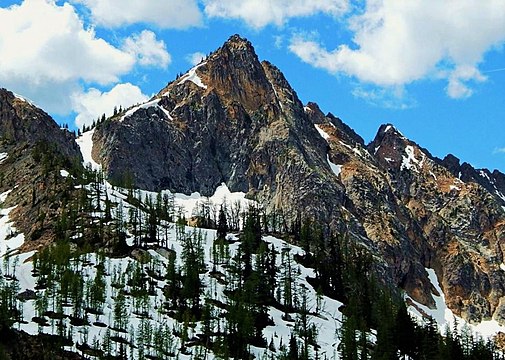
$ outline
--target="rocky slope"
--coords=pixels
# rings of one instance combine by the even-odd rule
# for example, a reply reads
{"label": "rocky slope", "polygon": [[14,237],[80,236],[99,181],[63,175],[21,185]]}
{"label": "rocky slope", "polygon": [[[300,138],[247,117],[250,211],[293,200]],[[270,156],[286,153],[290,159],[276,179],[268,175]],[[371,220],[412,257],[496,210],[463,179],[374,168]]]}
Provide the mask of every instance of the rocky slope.
{"label": "rocky slope", "polygon": [[26,239],[31,240],[26,243],[25,250],[37,247],[41,244],[54,240],[54,224],[59,215],[62,205],[70,196],[70,190],[63,179],[61,170],[70,171],[74,168],[81,168],[82,157],[73,134],[68,131],[60,128],[49,115],[28,101],[4,89],[0,89],[0,152],[2,156],[0,163],[0,191],[5,197],[2,207],[15,207],[9,216],[16,221],[16,229],[25,235]]}
{"label": "rocky slope", "polygon": [[499,268],[503,260],[503,242],[505,238],[505,225],[504,210],[501,199],[471,178],[464,181],[457,177],[435,159],[425,150],[406,138],[390,125],[385,125],[380,128],[376,137],[368,147],[369,151],[373,152],[381,167],[388,174],[394,194],[409,211],[421,230],[427,250],[424,255],[425,265],[436,269],[444,290],[449,307],[471,321],[478,321],[482,318],[489,318],[493,315],[503,321],[504,272]]}
{"label": "rocky slope", "polygon": [[37,107],[29,101],[4,89],[0,89],[0,135],[2,143],[2,151],[8,150],[11,147],[33,147],[35,144],[43,142],[48,143],[55,147],[56,151],[66,157],[80,159],[80,152],[74,140],[74,136],[68,131],[61,129],[47,113]]}

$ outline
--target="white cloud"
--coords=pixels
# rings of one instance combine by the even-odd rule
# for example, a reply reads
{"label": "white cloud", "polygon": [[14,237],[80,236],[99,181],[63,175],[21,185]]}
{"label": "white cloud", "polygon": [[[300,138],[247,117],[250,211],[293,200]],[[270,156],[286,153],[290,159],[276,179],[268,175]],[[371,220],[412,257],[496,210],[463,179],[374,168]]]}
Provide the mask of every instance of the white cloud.
{"label": "white cloud", "polygon": [[382,87],[401,86],[442,72],[448,81],[447,92],[450,97],[461,98],[470,96],[472,91],[467,83],[485,81],[485,78],[477,68],[486,51],[498,46],[505,41],[505,0],[484,1],[476,0],[443,1],[433,0],[414,0],[408,1],[386,0],[368,0],[366,9],[362,14],[353,16],[350,20],[349,29],[354,32],[353,47],[343,44],[333,50],[327,50],[318,43],[301,36],[293,37],[289,48],[305,62],[333,73],[342,73],[356,78],[362,82],[374,84]]}
{"label": "white cloud", "polygon": [[235,0],[203,0],[205,12],[209,17],[215,17],[236,19],[240,19],[244,21],[251,27],[258,29],[270,24],[281,26],[290,18],[308,16],[318,13],[324,13],[333,16],[339,16],[346,12],[348,8],[348,0],[243,0],[239,1]]}
{"label": "white cloud", "polygon": [[74,3],[81,3],[90,9],[92,18],[97,25],[101,25],[107,27],[117,27],[142,22],[154,24],[162,28],[187,28],[193,26],[199,26],[203,20],[199,9],[196,0],[109,0],[73,0]]}
{"label": "white cloud", "polygon": [[495,148],[493,152],[493,154],[504,153],[505,153],[505,147],[501,147],[503,148]]}
{"label": "white cloud", "polygon": [[50,0],[26,0],[22,4],[0,9],[0,84],[32,99],[48,112],[66,113],[72,109],[69,94],[79,89],[82,81],[89,83],[108,84],[116,82],[133,68],[136,60],[134,56],[113,46],[102,39],[98,38],[92,29],[85,29],[74,8],[67,3],[61,6]]}
{"label": "white cloud", "polygon": [[206,58],[206,56],[204,53],[200,52],[197,52],[189,54],[186,56],[186,60],[192,65],[196,65],[199,64],[202,60]]}
{"label": "white cloud", "polygon": [[157,40],[155,35],[152,31],[144,30],[139,34],[135,34],[125,39],[123,46],[123,50],[131,54],[137,58],[139,64],[146,66],[157,66],[165,69],[171,62],[171,55],[166,51],[166,46],[163,40]]}
{"label": "white cloud", "polygon": [[81,129],[84,124],[89,125],[103,114],[109,116],[113,114],[114,106],[126,108],[134,104],[144,102],[148,100],[148,96],[144,95],[139,87],[128,83],[115,85],[109,92],[103,92],[94,88],[89,89],[85,92],[77,92],[71,95],[73,108],[77,114],[75,121],[76,125]]}
{"label": "white cloud", "polygon": [[473,92],[466,83],[473,81],[474,82],[484,82],[487,78],[481,74],[477,68],[470,66],[461,66],[452,71],[449,77],[449,82],[447,88],[447,93],[451,98],[456,99],[461,99],[466,98],[471,96]]}

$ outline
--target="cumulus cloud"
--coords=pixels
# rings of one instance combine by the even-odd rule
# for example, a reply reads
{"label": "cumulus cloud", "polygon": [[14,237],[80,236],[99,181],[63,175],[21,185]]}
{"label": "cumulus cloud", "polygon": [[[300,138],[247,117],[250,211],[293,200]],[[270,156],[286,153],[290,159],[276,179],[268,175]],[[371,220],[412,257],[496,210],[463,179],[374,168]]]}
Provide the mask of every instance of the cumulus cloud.
{"label": "cumulus cloud", "polygon": [[141,22],[154,24],[162,28],[172,28],[181,29],[200,25],[202,21],[202,16],[198,7],[196,0],[145,0],[141,1],[137,0],[73,0],[74,3],[79,3],[83,4],[90,9],[91,15],[94,22],[98,25],[109,27],[117,27]]}
{"label": "cumulus cloud", "polygon": [[210,17],[238,19],[245,21],[251,27],[259,29],[271,24],[282,26],[289,18],[309,16],[318,13],[324,13],[333,16],[337,16],[341,15],[347,11],[349,6],[347,0],[243,0],[239,1],[235,0],[203,0],[205,13]]}
{"label": "cumulus cloud", "polygon": [[368,0],[365,12],[350,18],[349,27],[354,34],[352,47],[347,44],[343,44],[332,50],[328,50],[319,43],[303,36],[296,36],[292,38],[289,48],[303,61],[333,73],[342,73],[356,78],[362,82],[377,85],[384,88],[402,86],[421,79],[442,74],[448,82],[446,90],[449,96],[455,98],[464,98],[472,95],[471,83],[482,82],[486,79],[478,70],[478,65],[483,59],[485,52],[502,43],[505,39],[505,0],[490,1],[470,0],[449,1],[425,0],[399,1],[392,0]]}
{"label": "cumulus cloud", "polygon": [[65,113],[71,109],[68,94],[79,89],[81,81],[103,85],[117,82],[121,75],[128,73],[134,66],[136,59],[129,53],[113,46],[97,36],[92,29],[85,29],[74,8],[67,3],[61,6],[50,0],[31,0],[6,8],[0,8],[0,83],[4,86],[25,95],[50,112]]}
{"label": "cumulus cloud", "polygon": [[91,88],[84,92],[77,92],[71,95],[72,106],[77,114],[75,121],[76,125],[80,128],[84,125],[89,125],[103,114],[107,116],[112,116],[114,107],[120,107],[127,108],[133,104],[145,102],[149,97],[141,92],[140,88],[130,83],[116,84],[109,92],[102,92],[95,88]]}
{"label": "cumulus cloud", "polygon": [[166,51],[166,46],[163,40],[157,40],[154,32],[146,30],[144,30],[139,34],[135,34],[125,39],[123,46],[123,50],[131,54],[137,58],[139,64],[145,66],[157,66],[165,69],[171,62],[171,55]]}
{"label": "cumulus cloud", "polygon": [[196,65],[199,64],[202,60],[206,58],[206,56],[204,53],[200,52],[197,52],[189,54],[186,56],[186,60],[192,65]]}

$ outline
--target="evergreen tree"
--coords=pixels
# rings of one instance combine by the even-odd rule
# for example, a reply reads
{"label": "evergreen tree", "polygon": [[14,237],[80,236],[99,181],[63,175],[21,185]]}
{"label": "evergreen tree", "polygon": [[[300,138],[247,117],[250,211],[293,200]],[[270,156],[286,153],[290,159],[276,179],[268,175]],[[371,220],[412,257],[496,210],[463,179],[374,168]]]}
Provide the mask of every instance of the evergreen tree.
{"label": "evergreen tree", "polygon": [[221,205],[219,212],[217,228],[217,239],[221,240],[225,240],[227,235],[228,229],[228,225],[226,215],[226,213],[223,205]]}

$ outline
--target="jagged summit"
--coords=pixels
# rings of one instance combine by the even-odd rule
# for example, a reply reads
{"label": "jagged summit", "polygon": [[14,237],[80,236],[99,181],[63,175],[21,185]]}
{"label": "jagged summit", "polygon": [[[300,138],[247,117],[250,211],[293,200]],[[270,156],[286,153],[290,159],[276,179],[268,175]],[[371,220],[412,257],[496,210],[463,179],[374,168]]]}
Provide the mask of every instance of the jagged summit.
{"label": "jagged summit", "polygon": [[501,203],[505,206],[505,174],[497,170],[496,169],[492,172],[487,169],[476,169],[470,164],[466,162],[460,163],[460,159],[449,153],[443,160],[438,160],[439,163],[450,171],[452,175],[465,182],[472,182],[477,183],[483,187],[497,199]]}
{"label": "jagged summit", "polygon": [[[242,38],[239,34],[235,34],[229,37],[229,38],[224,44],[222,48],[228,48],[234,50],[239,50],[249,52],[252,54],[256,55],[255,52],[254,48],[251,42],[247,39],[243,37]],[[219,53],[219,50],[215,51]]]}

